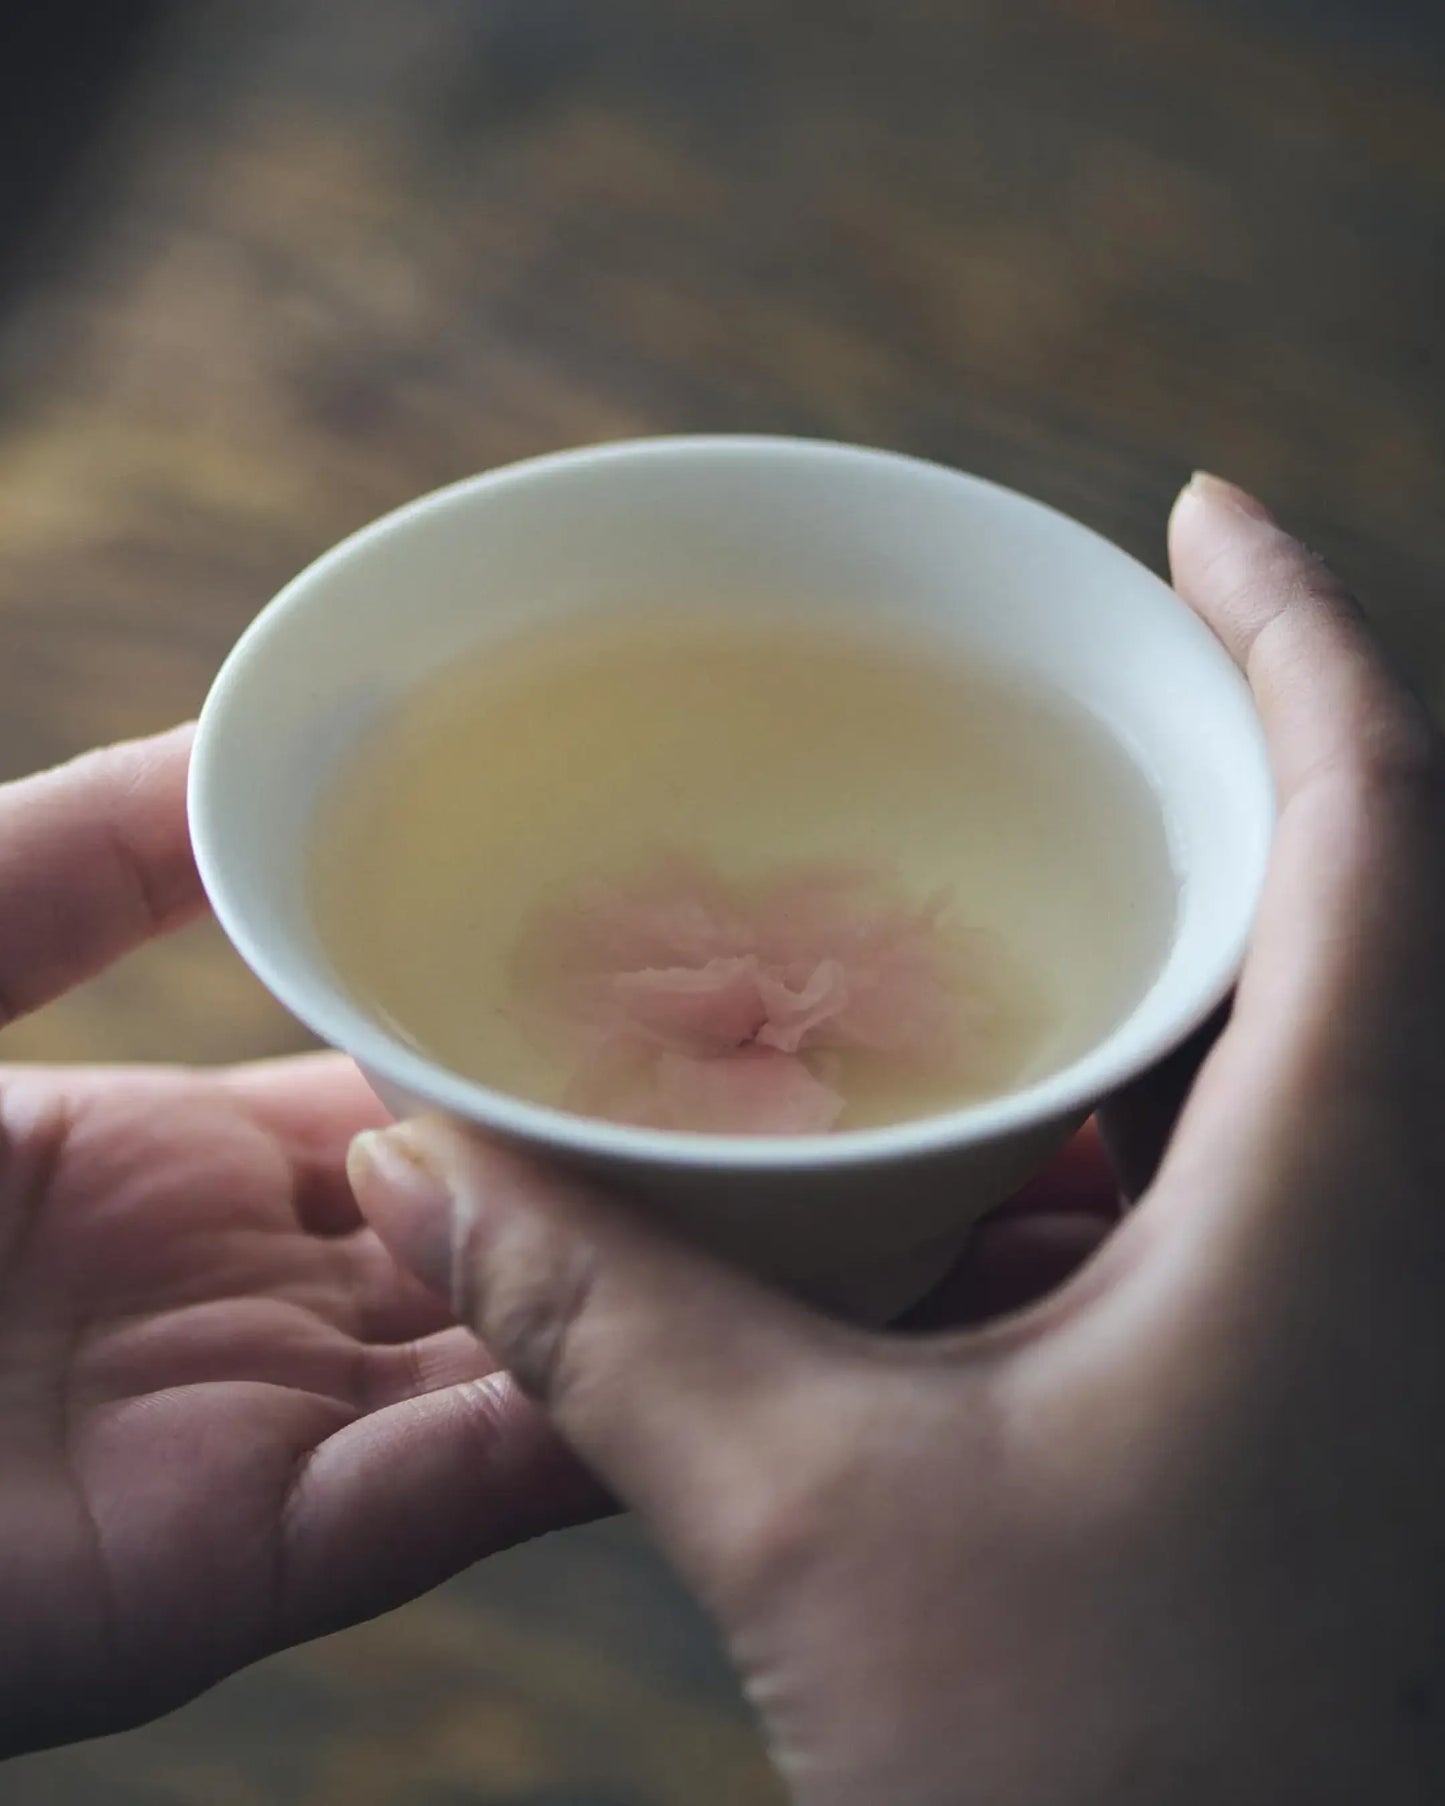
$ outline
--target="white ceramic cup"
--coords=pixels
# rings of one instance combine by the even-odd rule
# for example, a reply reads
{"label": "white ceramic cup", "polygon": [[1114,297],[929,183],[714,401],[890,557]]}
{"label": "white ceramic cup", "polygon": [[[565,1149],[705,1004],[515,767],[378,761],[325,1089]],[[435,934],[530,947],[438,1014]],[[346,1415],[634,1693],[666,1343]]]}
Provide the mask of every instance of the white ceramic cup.
{"label": "white ceramic cup", "polygon": [[[1158,578],[1106,540],[1049,508],[971,476],[892,454],[819,442],[717,437],[652,440],[563,453],[483,475],[414,502],[348,538],[292,581],[247,630],[221,670],[202,713],[190,776],[189,815],[200,870],[221,925],[261,980],[312,1032],[352,1054],[392,1110],[438,1109],[603,1177],[706,1245],[832,1308],[881,1321],[922,1295],[958,1255],[973,1222],[1037,1169],[1105,1096],[1155,1063],[1205,1018],[1233,985],[1257,904],[1274,815],[1264,738],[1244,682],[1214,638]],[[351,997],[334,973],[311,918],[305,877],[316,806],[338,764],[374,721],[431,674],[520,629],[618,606],[712,606],[729,596],[899,627],[1078,699],[1128,747],[1159,795],[1181,889],[1177,921],[1164,963],[1125,1019],[1070,1065],[1003,1097],[898,1126],[806,1138],[745,1138],[648,1131],[570,1116],[479,1085],[427,1059]]]}

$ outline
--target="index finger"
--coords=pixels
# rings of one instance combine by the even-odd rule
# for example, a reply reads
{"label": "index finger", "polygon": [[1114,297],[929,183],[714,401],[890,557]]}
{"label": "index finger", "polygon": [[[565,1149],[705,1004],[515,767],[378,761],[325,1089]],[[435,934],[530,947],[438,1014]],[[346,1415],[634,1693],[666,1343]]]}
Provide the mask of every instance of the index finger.
{"label": "index finger", "polygon": [[0,786],[0,1025],[45,1003],[150,937],[198,913],[205,900],[190,848],[184,791],[193,729],[187,724],[157,736],[88,753],[56,769]]}

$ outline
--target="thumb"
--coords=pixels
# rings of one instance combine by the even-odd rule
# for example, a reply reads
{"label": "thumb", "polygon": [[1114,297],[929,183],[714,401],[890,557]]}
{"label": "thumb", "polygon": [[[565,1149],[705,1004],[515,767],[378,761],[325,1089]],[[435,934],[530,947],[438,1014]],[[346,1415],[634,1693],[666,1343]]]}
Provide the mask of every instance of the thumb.
{"label": "thumb", "polygon": [[627,1204],[432,1117],[357,1137],[348,1167],[361,1210],[396,1256],[435,1289],[449,1293],[458,1315],[546,1411],[565,1440],[623,1502],[640,1511],[690,1578],[707,1585],[711,1563],[707,1542],[754,1508],[753,1489],[811,1468],[849,1440],[846,1372],[866,1361],[867,1338],[819,1316],[667,1234]]}

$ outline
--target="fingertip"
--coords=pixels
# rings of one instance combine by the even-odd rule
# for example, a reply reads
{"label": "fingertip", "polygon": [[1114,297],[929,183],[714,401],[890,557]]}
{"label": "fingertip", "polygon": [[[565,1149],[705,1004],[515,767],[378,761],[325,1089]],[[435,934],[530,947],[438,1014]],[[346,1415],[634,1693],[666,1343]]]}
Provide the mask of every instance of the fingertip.
{"label": "fingertip", "polygon": [[1196,470],[1176,500],[1174,511],[1223,510],[1271,525],[1278,525],[1277,518],[1263,501],[1237,484],[1203,470]]}
{"label": "fingertip", "polygon": [[352,1139],[347,1155],[347,1175],[361,1213],[396,1259],[439,1295],[453,1294],[458,1202],[457,1190],[438,1158],[436,1146],[415,1123],[406,1123],[366,1131]]}
{"label": "fingertip", "polygon": [[1235,588],[1241,561],[1254,562],[1267,543],[1293,551],[1295,544],[1263,502],[1236,485],[1205,472],[1197,472],[1177,496],[1169,518],[1167,538],[1171,571],[1180,596],[1219,630],[1211,615],[1211,597],[1221,587]]}
{"label": "fingertip", "polygon": [[1181,598],[1206,622],[1243,670],[1262,630],[1280,615],[1288,615],[1296,643],[1302,630],[1308,630],[1318,654],[1332,637],[1338,650],[1340,628],[1357,643],[1368,642],[1357,605],[1325,562],[1277,520],[1263,503],[1235,485],[1206,473],[1196,473],[1177,498],[1169,523],[1169,553],[1174,585]]}
{"label": "fingertip", "polygon": [[48,771],[0,784],[0,914],[6,933],[0,952],[0,996],[6,1017],[36,1009],[145,941],[180,926],[203,910],[205,899],[187,824],[186,785],[192,729],[184,726],[153,737],[90,751]]}

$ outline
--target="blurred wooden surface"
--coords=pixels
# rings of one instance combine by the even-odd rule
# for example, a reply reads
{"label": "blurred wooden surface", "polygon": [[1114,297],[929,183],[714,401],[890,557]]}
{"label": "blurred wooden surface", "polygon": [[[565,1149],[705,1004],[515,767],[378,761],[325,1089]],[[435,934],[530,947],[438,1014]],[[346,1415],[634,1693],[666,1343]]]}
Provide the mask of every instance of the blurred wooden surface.
{"label": "blurred wooden surface", "polygon": [[[55,0],[0,28],[0,775],[192,713],[235,633],[282,580],[344,531],[418,491],[499,461],[575,442],[642,432],[739,428],[822,434],[897,446],[976,469],[1061,504],[1157,564],[1170,495],[1195,464],[1254,485],[1343,567],[1436,701],[1445,703],[1445,384],[1438,338],[1445,292],[1445,32],[1436,6],[1312,0],[516,0],[190,0],[184,5]],[[690,1608],[626,1531],[568,1538],[488,1567],[393,1619],[269,1663],[150,1731],[14,1765],[0,1777],[5,1806],[261,1806],[751,1806],[774,1797],[721,1664]],[[6,1037],[10,1057],[222,1059],[293,1047],[301,1039],[204,927],[150,953]]]}

